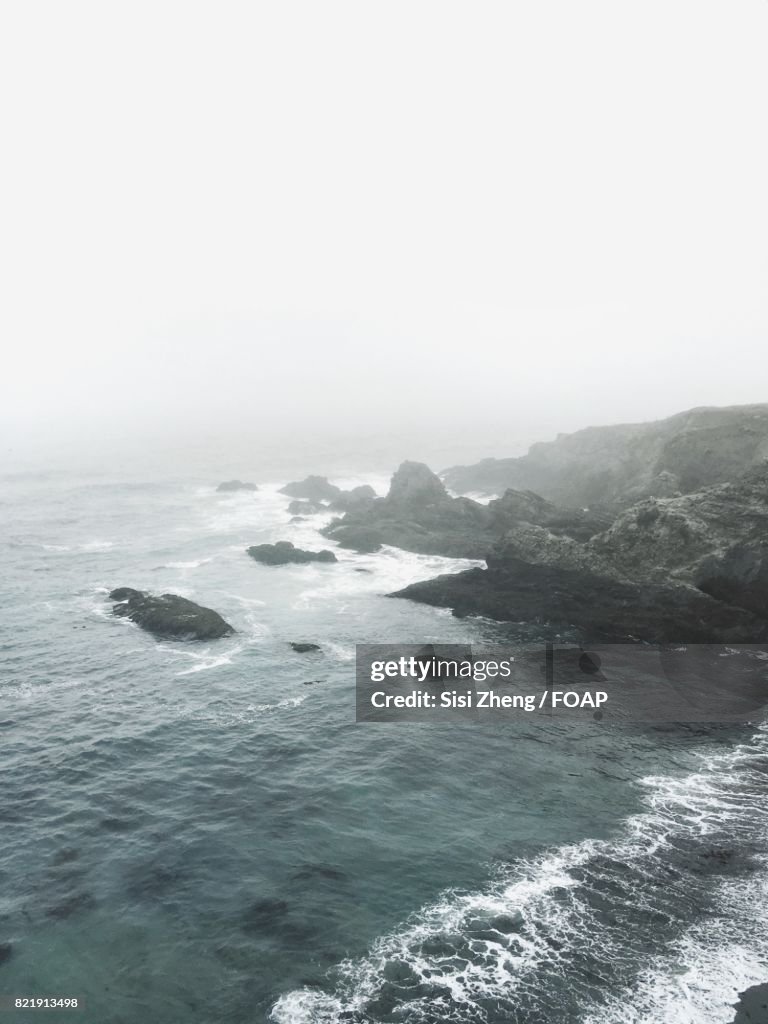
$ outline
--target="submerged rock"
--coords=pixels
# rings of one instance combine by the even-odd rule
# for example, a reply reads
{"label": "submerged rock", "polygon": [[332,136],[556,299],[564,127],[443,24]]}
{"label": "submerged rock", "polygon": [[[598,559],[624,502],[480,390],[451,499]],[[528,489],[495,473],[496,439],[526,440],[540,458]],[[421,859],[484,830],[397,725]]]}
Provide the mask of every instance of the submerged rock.
{"label": "submerged rock", "polygon": [[306,653],[316,651],[320,651],[321,649],[320,645],[312,642],[290,642],[290,645],[293,650],[298,653]]}
{"label": "submerged rock", "polygon": [[11,942],[0,942],[0,965],[8,961],[13,956],[13,946]]}
{"label": "submerged rock", "polygon": [[216,489],[219,492],[247,491],[254,492],[258,490],[257,485],[249,482],[243,482],[239,480],[232,480],[220,483]]}
{"label": "submerged rock", "polygon": [[335,554],[330,550],[324,549],[316,552],[297,548],[289,541],[280,541],[273,544],[264,544],[252,546],[247,549],[247,553],[254,559],[262,564],[275,566],[280,565],[307,563],[312,562],[333,563],[337,561]]}
{"label": "submerged rock", "polygon": [[342,493],[340,488],[330,483],[325,476],[310,475],[302,481],[289,483],[280,489],[280,493],[286,494],[293,498],[305,499],[312,502],[332,501]]}
{"label": "submerged rock", "polygon": [[128,618],[149,632],[164,638],[177,639],[208,640],[217,639],[233,633],[234,629],[215,611],[180,596],[171,594],[155,595],[125,587],[111,591],[109,600],[114,601],[113,614]]}

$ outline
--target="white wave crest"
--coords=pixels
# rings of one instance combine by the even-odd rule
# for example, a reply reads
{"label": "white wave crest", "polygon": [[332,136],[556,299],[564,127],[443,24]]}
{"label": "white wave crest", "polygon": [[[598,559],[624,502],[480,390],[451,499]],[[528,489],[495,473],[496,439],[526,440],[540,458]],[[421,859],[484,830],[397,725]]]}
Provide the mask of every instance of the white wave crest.
{"label": "white wave crest", "polygon": [[[703,757],[700,770],[682,778],[652,777],[645,779],[647,810],[629,818],[613,840],[586,840],[509,868],[483,891],[471,893],[446,892],[440,899],[418,911],[403,927],[379,939],[365,957],[338,964],[333,993],[306,988],[284,994],[273,1006],[270,1017],[278,1024],[333,1024],[358,1014],[373,1022],[367,1007],[386,996],[393,969],[409,979],[386,1012],[403,1022],[436,1021],[439,1001],[444,1020],[483,1023],[489,1002],[509,1006],[513,1018],[518,1000],[539,1001],[547,994],[541,986],[562,978],[570,956],[591,955],[596,963],[617,967],[617,977],[635,977],[630,988],[585,1019],[585,1024],[706,1024],[729,1020],[724,1008],[731,1007],[739,990],[757,979],[759,961],[768,949],[765,894],[768,874],[723,884],[719,904],[729,929],[712,922],[688,929],[670,961],[666,953],[655,963],[638,963],[627,933],[594,908],[595,888],[607,883],[621,915],[658,911],[656,900],[686,898],[656,873],[688,849],[698,850],[713,836],[749,845],[758,832],[765,840],[768,798],[763,769],[768,751],[768,731],[763,727],[749,742],[728,753]],[[582,1012],[590,1012],[588,983],[578,997],[586,1001]],[[743,968],[733,972],[728,965],[738,955]],[[575,991],[579,977],[576,970],[568,987]],[[752,907],[752,925],[741,910]]]}

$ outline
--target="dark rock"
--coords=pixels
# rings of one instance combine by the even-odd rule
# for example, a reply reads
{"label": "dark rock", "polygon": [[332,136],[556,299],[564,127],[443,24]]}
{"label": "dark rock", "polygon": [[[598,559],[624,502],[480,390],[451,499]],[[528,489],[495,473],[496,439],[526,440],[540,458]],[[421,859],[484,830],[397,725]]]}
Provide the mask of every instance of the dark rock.
{"label": "dark rock", "polygon": [[8,961],[13,956],[13,946],[11,942],[0,942],[0,965]]}
{"label": "dark rock", "polygon": [[367,508],[377,496],[375,490],[369,485],[360,485],[348,491],[342,491],[331,503],[331,509],[342,511],[349,511],[355,509]]}
{"label": "dark rock", "polygon": [[109,600],[116,602],[112,610],[115,615],[126,617],[148,631],[160,637],[174,639],[213,640],[234,633],[234,629],[216,612],[185,598],[172,594],[154,595],[124,587],[111,591]]}
{"label": "dark rock", "polygon": [[706,557],[697,566],[694,574],[695,582],[699,589],[717,599],[751,610],[762,617],[768,619],[768,543],[752,542],[735,544],[723,553]]}
{"label": "dark rock", "polygon": [[465,498],[451,498],[437,476],[426,465],[405,461],[393,476],[388,495],[351,510],[339,521],[334,521],[320,532],[337,541],[341,546],[362,552],[374,552],[383,543],[420,553],[475,558],[483,558],[493,538],[491,515],[484,506]]}
{"label": "dark rock", "polygon": [[585,541],[610,526],[614,516],[605,512],[574,508],[563,508],[531,491],[519,491],[508,489],[501,498],[490,501],[487,508],[495,520],[496,532],[500,534],[510,529],[513,524],[526,523],[546,528],[556,535],[568,536],[579,541]]}
{"label": "dark rock", "polygon": [[374,553],[381,549],[383,541],[383,533],[375,527],[338,524],[328,535],[332,537],[341,548],[353,550],[359,553]]}
{"label": "dark rock", "polygon": [[297,515],[301,516],[315,514],[326,510],[327,506],[317,502],[301,500],[296,499],[290,502],[288,506],[288,512],[293,515]]}
{"label": "dark rock", "polygon": [[255,484],[238,480],[230,480],[219,484],[217,488],[217,492],[226,492],[245,491],[254,492],[258,490],[258,488]]}
{"label": "dark rock", "polygon": [[697,408],[653,423],[592,427],[570,434],[560,434],[555,441],[535,444],[524,457],[504,459],[487,459],[475,465],[449,468],[442,477],[453,491],[501,494],[507,489],[532,490],[546,498],[565,505],[593,507],[599,505],[625,507],[646,496],[667,497],[734,480],[768,457],[768,404],[716,408]]}
{"label": "dark rock", "polygon": [[732,1024],[768,1024],[768,982],[751,986],[739,995],[739,1002],[735,1005],[736,1013]]}
{"label": "dark rock", "polygon": [[621,513],[608,529],[589,536],[595,524],[555,509],[536,495],[511,492],[489,506],[500,530],[512,515],[523,515],[551,525],[543,526],[523,521],[515,523],[488,549],[487,568],[416,584],[396,594],[452,608],[458,614],[474,614],[507,621],[541,622],[558,629],[574,626],[585,639],[618,640],[632,638],[658,642],[762,642],[768,634],[768,464],[754,468],[735,483],[717,485],[677,497],[646,499]]}
{"label": "dark rock", "polygon": [[385,498],[373,500],[351,510],[340,520],[332,521],[322,532],[343,547],[363,553],[373,553],[385,544],[420,553],[481,559],[500,538],[517,523],[525,521],[539,523],[562,535],[585,540],[610,523],[610,517],[577,509],[562,509],[531,492],[508,492],[500,499],[486,506],[464,497],[452,498],[439,479],[426,465],[406,461],[398,469],[392,479],[389,492]]}
{"label": "dark rock", "polygon": [[456,615],[477,615],[502,621],[542,623],[556,633],[573,626],[583,641],[621,642],[631,638],[652,642],[724,643],[761,642],[768,638],[768,625],[749,612],[714,600],[692,587],[631,583],[577,569],[507,560],[489,565],[488,570],[474,569],[413,584],[391,595],[441,607],[451,607]]}
{"label": "dark rock", "polygon": [[298,653],[306,653],[316,651],[320,651],[321,649],[320,645],[310,642],[290,642],[290,645],[293,650]]}
{"label": "dark rock", "polygon": [[264,544],[252,546],[247,549],[247,553],[257,561],[263,564],[276,566],[290,564],[299,564],[313,562],[334,563],[338,560],[332,551],[325,549],[316,552],[304,550],[295,547],[290,541],[280,541],[273,544]]}
{"label": "dark rock", "polygon": [[305,499],[312,502],[333,501],[341,494],[341,489],[330,483],[325,476],[310,475],[302,481],[289,483],[280,489],[280,493],[286,494],[293,498]]}
{"label": "dark rock", "polygon": [[634,579],[660,582],[670,580],[693,585],[718,600],[744,608],[768,620],[768,463],[763,463],[734,482],[708,487],[696,492],[667,499],[648,499],[624,511],[607,531],[592,538],[588,548],[620,573]]}

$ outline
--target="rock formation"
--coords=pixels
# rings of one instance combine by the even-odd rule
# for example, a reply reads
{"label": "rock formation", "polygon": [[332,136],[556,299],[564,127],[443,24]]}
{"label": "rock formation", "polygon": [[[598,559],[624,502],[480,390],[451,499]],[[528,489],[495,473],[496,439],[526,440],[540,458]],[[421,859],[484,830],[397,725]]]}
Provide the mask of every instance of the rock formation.
{"label": "rock formation", "polygon": [[344,511],[356,510],[366,508],[376,499],[376,491],[369,485],[359,485],[347,491],[343,491],[331,502],[330,506],[333,510]]}
{"label": "rock formation", "polygon": [[325,549],[315,552],[297,548],[289,541],[280,541],[273,544],[264,544],[252,546],[247,549],[247,553],[254,559],[262,564],[274,566],[290,564],[300,564],[312,562],[334,563],[338,560],[332,551]]}
{"label": "rock formation", "polygon": [[661,498],[691,492],[713,484],[733,481],[768,456],[768,404],[719,408],[698,408],[652,423],[592,427],[569,434],[560,434],[555,441],[534,444],[524,457],[486,460],[472,466],[454,467],[443,474],[444,481],[453,491],[501,494],[507,489],[530,490],[560,504],[593,507],[600,505],[625,507],[648,495]]}
{"label": "rock formation", "polygon": [[[487,554],[487,567],[415,584],[394,595],[453,608],[456,614],[476,614],[506,621],[536,621],[549,624],[556,630],[574,626],[586,640],[622,640],[630,637],[657,642],[761,642],[768,637],[768,466],[757,466],[740,480],[665,499],[645,499],[625,511],[605,530],[581,541],[571,522],[569,533],[522,521],[506,531]],[[500,500],[538,512],[541,522],[556,521],[557,512],[533,499],[511,495]],[[584,525],[586,535],[595,523]]]}
{"label": "rock formation", "polygon": [[214,610],[201,606],[190,600],[173,594],[154,595],[126,587],[111,591],[108,599],[114,602],[113,614],[128,618],[149,632],[160,637],[174,639],[209,640],[217,639],[233,633],[234,629]]}
{"label": "rock formation", "polygon": [[290,483],[281,488],[279,492],[294,498],[304,499],[313,502],[332,501],[342,493],[340,488],[330,483],[325,476],[309,475],[302,481]]}
{"label": "rock formation", "polygon": [[394,474],[387,497],[369,500],[351,509],[344,517],[329,524],[322,532],[341,546],[361,552],[372,552],[386,544],[419,553],[481,559],[502,535],[520,521],[542,522],[567,535],[587,537],[607,525],[608,519],[577,510],[560,509],[532,493],[509,492],[487,506],[465,497],[452,498],[438,477],[424,463],[404,462]]}

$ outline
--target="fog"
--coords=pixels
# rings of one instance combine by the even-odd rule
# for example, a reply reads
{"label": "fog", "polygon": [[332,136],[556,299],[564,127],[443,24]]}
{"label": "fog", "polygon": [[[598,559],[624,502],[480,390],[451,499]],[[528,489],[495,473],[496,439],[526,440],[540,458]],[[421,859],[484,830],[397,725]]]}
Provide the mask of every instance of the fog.
{"label": "fog", "polygon": [[207,439],[266,439],[276,449],[354,443],[441,460],[517,451],[531,440],[592,423],[656,418],[691,406],[767,400],[768,143],[766,137],[768,4],[719,0],[436,2],[89,3],[6,2],[0,41],[4,149],[3,174],[0,420],[5,457],[67,445],[93,451],[130,440],[180,452]]}

